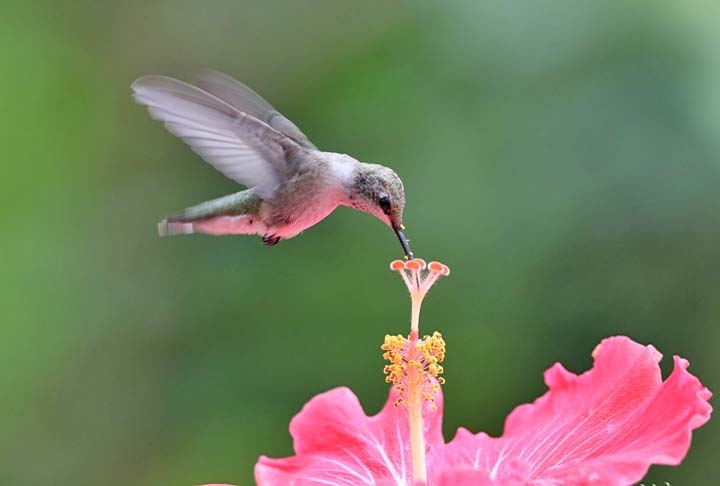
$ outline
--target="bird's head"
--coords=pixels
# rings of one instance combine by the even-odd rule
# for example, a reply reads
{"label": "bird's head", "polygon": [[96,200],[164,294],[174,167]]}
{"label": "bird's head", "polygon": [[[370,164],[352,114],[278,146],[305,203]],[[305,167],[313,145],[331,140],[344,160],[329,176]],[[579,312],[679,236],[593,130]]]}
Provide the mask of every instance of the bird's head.
{"label": "bird's head", "polygon": [[375,164],[358,163],[349,191],[347,206],[363,211],[376,217],[391,227],[398,237],[407,258],[413,258],[407,239],[404,234],[404,226],[402,220],[405,203],[404,186],[398,175],[392,170],[386,167]]}

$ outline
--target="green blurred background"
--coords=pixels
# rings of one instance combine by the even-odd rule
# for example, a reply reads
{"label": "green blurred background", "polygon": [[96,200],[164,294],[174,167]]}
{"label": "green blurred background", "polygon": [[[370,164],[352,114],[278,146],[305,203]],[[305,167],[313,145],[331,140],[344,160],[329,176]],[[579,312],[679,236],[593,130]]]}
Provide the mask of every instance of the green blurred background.
{"label": "green blurred background", "polygon": [[[288,421],[312,395],[339,385],[350,386],[371,414],[386,400],[380,345],[385,333],[406,333],[409,308],[404,286],[386,265],[401,254],[393,233],[369,216],[342,208],[302,236],[266,249],[258,238],[197,236],[158,239],[155,225],[158,219],[185,206],[238,190],[236,185],[209,167],[130,99],[130,83],[142,74],[165,74],[185,78],[204,66],[225,71],[248,83],[297,124],[319,147],[391,166],[403,176],[407,190],[406,224],[417,256],[445,261],[454,272],[434,289],[424,308],[423,329],[443,331],[448,344],[445,431],[449,439],[458,425],[499,435],[507,412],[545,392],[541,372],[558,360],[577,373],[591,366],[590,351],[605,335],[624,334],[663,351],[666,373],[673,353],[689,358],[692,371],[712,390],[720,392],[720,45],[717,34],[720,4],[711,0],[676,2],[397,2],[249,2],[236,1],[4,2],[0,19],[3,162],[0,197],[1,338],[0,359],[0,485],[188,485],[217,481],[250,484],[257,456],[291,454]],[[678,468],[653,468],[644,483],[706,485],[720,478],[720,429],[712,422],[696,433],[687,460]]]}

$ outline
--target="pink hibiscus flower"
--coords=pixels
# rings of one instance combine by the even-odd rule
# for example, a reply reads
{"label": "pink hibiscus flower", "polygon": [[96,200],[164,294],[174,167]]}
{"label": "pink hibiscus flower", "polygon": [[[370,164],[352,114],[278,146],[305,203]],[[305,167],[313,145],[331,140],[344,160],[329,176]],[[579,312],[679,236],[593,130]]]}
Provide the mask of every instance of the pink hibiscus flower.
{"label": "pink hibiscus flower", "polygon": [[439,332],[419,339],[420,306],[427,292],[440,277],[449,274],[449,268],[441,263],[416,260],[392,262],[391,268],[400,273],[410,292],[412,305],[409,337],[387,335],[383,344],[386,381],[393,384],[385,407],[376,415],[368,418],[355,395],[347,388],[337,388],[314,397],[290,423],[295,455],[277,460],[262,456],[256,465],[255,478],[259,486],[364,485],[387,486],[618,486],[636,484],[652,464],[678,465],[690,447],[691,431],[703,425],[710,418],[709,392],[697,378],[687,372],[688,362],[676,356],[674,372],[663,382],[658,364],[661,355],[654,347],[641,345],[623,336],[606,339],[594,350],[594,368],[578,376],[556,364],[544,373],[549,391],[533,403],[518,406],[508,417],[503,436],[496,439],[483,433],[473,434],[462,427],[447,445],[441,431],[443,400],[441,390],[445,344]]}
{"label": "pink hibiscus flower", "polygon": [[[643,477],[651,464],[678,465],[689,449],[691,432],[709,420],[711,408],[707,401],[711,394],[696,377],[687,372],[688,362],[676,356],[673,373],[663,383],[658,365],[661,355],[653,346],[643,346],[624,336],[605,339],[594,351],[595,367],[579,376],[556,364],[545,372],[545,380],[550,390],[533,403],[519,406],[507,417],[503,437],[493,438],[483,433],[475,434],[461,428],[447,445],[441,434],[442,396],[439,392],[433,400],[437,411],[424,414],[423,428],[425,439],[428,485],[548,485],[632,485]],[[413,485],[407,410],[396,405],[399,393],[392,387],[387,403],[376,416],[367,417],[356,396],[348,389],[340,387],[314,397],[290,423],[290,432],[294,441],[295,456],[279,459],[261,457],[255,468],[256,481],[260,486],[351,485]]]}

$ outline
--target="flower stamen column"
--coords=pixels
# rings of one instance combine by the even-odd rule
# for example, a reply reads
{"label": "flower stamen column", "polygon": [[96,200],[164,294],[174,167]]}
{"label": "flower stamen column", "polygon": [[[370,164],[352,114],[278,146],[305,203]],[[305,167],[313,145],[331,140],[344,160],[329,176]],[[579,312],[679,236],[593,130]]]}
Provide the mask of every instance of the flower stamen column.
{"label": "flower stamen column", "polygon": [[439,391],[439,386],[445,381],[439,376],[444,370],[439,364],[445,357],[445,344],[440,333],[435,332],[432,336],[419,337],[419,318],[422,301],[430,288],[440,277],[449,274],[449,267],[436,261],[426,265],[424,260],[417,258],[409,261],[396,260],[391,263],[391,269],[399,272],[407,286],[411,297],[411,322],[410,333],[407,339],[400,335],[394,336],[386,336],[382,349],[387,352],[382,356],[391,363],[384,368],[387,382],[395,384],[399,397],[394,405],[407,407],[411,449],[413,482],[416,486],[427,485],[426,449],[423,427],[423,407],[429,404],[430,412],[435,410],[435,396]]}

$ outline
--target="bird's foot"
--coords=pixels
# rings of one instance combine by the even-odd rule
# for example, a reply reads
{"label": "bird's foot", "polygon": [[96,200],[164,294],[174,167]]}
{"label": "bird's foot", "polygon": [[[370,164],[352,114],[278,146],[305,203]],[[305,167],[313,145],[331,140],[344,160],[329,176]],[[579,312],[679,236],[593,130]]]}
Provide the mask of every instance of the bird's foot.
{"label": "bird's foot", "polygon": [[269,246],[273,246],[277,244],[281,239],[281,237],[273,235],[266,235],[262,237],[262,238],[264,245]]}

